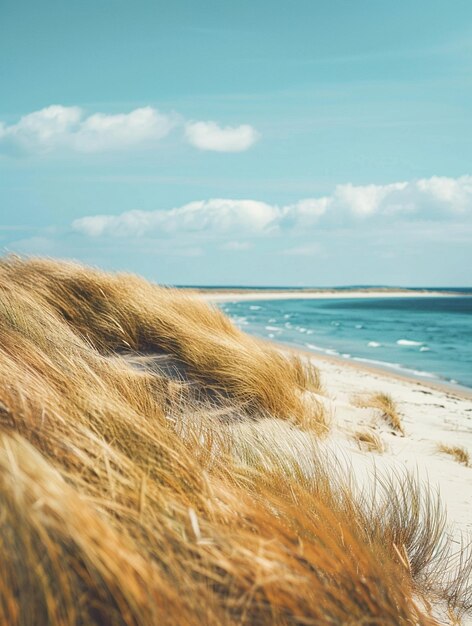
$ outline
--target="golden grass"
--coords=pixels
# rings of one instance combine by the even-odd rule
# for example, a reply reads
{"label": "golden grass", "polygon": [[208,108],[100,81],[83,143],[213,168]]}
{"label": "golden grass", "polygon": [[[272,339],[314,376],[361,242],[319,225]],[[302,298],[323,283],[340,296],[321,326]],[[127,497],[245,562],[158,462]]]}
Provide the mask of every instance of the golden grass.
{"label": "golden grass", "polygon": [[380,411],[383,418],[390,426],[395,431],[404,435],[404,430],[396,403],[390,395],[382,392],[378,392],[362,396],[358,396],[353,399],[353,403],[360,408],[372,408]]}
{"label": "golden grass", "polygon": [[[317,371],[310,363],[294,356],[290,357],[241,332],[219,310],[175,290],[157,287],[133,275],[111,275],[70,263],[58,264],[48,260],[35,259],[25,263],[13,256],[3,262],[0,277],[8,286],[7,296],[14,297],[16,301],[5,302],[13,327],[21,328],[25,320],[24,309],[30,307],[29,297],[40,308],[44,307],[48,314],[66,323],[68,331],[90,345],[101,355],[132,352],[144,354],[169,353],[188,370],[192,378],[222,397],[228,396],[249,411],[264,410],[279,417],[295,420],[307,414],[300,397],[301,390],[316,391],[320,383]],[[35,336],[40,338],[40,328]]]}
{"label": "golden grass", "polygon": [[326,430],[321,402],[307,403],[307,394],[319,385],[304,365],[241,333],[218,311],[171,290],[159,288],[135,277],[109,275],[68,263],[10,258],[0,261],[0,624],[15,626],[146,626],[169,625],[197,626],[341,624],[426,625],[436,623],[415,598],[444,599],[456,613],[472,607],[467,579],[472,560],[465,549],[457,563],[444,531],[444,514],[433,494],[408,475],[388,478],[377,476],[371,490],[357,489],[350,473],[319,449],[319,435]]}
{"label": "golden grass", "polygon": [[444,444],[438,444],[437,448],[439,452],[449,455],[453,457],[455,461],[468,467],[470,467],[470,455],[467,450],[463,447],[459,446],[452,446]]}
{"label": "golden grass", "polygon": [[365,449],[369,451],[379,452],[380,453],[384,452],[384,445],[379,435],[373,430],[369,429],[370,430],[362,430],[356,431],[353,435],[354,440],[356,441],[361,449]]}

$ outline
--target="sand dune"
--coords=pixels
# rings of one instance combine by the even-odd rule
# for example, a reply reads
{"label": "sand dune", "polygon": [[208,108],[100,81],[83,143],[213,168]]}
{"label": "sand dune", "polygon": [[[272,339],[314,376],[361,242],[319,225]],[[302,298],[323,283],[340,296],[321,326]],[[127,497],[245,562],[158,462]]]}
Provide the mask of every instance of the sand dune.
{"label": "sand dune", "polygon": [[[152,285],[134,276],[108,274],[70,263],[11,257],[0,261],[0,623],[12,626],[74,626],[235,625],[368,624],[391,625],[455,623],[472,609],[471,550],[457,543],[460,531],[469,531],[470,470],[435,448],[436,443],[469,446],[471,401],[443,391],[327,361],[312,360],[242,333],[220,311],[182,293]],[[434,485],[439,484],[457,529],[449,530]],[[392,396],[391,404],[371,400],[379,392]],[[424,482],[429,474],[433,489]]]}

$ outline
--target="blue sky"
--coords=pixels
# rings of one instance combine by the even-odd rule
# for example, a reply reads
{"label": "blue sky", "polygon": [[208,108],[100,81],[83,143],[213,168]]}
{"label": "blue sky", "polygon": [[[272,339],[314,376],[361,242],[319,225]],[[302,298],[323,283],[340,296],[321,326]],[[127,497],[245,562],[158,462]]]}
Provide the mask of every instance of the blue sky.
{"label": "blue sky", "polygon": [[472,3],[468,0],[402,0],[392,3],[375,0],[245,1],[231,2],[84,0],[80,2],[2,0],[0,7],[0,242],[5,251],[73,258],[106,268],[134,271],[161,282],[179,284],[267,284],[320,285],[349,284],[470,285],[472,261]]}

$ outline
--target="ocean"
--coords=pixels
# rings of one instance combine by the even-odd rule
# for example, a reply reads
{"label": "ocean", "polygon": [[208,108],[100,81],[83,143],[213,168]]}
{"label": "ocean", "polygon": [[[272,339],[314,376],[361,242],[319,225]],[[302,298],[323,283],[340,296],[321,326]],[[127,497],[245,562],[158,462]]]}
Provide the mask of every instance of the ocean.
{"label": "ocean", "polygon": [[276,300],[260,300],[220,303],[219,307],[247,332],[317,353],[334,356],[405,374],[420,379],[447,383],[472,388],[472,296],[434,297],[420,297],[348,299],[341,296],[337,299],[315,300],[304,299]]}

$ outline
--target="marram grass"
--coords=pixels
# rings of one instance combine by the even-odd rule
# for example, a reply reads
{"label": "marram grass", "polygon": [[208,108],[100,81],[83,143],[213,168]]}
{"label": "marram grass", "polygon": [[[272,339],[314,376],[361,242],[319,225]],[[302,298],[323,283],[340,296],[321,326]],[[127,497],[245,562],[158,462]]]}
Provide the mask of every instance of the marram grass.
{"label": "marram grass", "polygon": [[329,427],[318,393],[320,377],[311,366],[241,333],[222,313],[177,291],[161,288],[131,275],[111,275],[70,263],[9,257],[0,262],[0,624],[11,626],[198,626],[347,624],[362,625],[436,624],[428,609],[429,602],[445,602],[456,616],[472,606],[467,579],[472,562],[466,549],[457,558],[444,532],[444,514],[435,496],[408,475],[376,477],[371,490],[359,490],[333,457],[321,452],[319,441]]}

